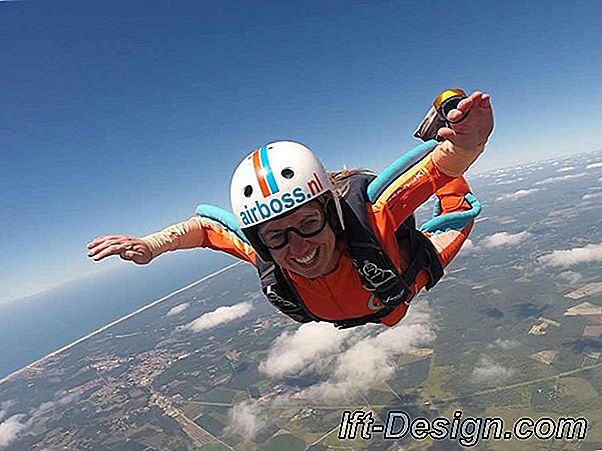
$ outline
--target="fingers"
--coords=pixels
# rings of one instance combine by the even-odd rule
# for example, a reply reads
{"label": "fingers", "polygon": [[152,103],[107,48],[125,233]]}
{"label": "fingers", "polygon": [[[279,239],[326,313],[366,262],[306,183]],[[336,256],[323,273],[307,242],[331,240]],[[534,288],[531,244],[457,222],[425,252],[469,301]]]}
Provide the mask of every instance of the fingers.
{"label": "fingers", "polygon": [[450,123],[456,123],[460,121],[462,117],[467,113],[459,109],[453,109],[448,113],[447,118]]}
{"label": "fingers", "polygon": [[477,93],[473,93],[468,97],[462,100],[458,103],[457,108],[463,112],[465,112],[471,109],[475,100],[477,100],[477,96],[474,95]]}
{"label": "fingers", "polygon": [[119,255],[123,260],[132,261],[138,264],[148,264],[152,259],[152,253],[144,241],[138,238],[134,238],[121,235],[119,236],[106,236],[100,237],[94,240],[87,245],[89,251],[87,255],[95,261],[99,261],[111,255]]}
{"label": "fingers", "polygon": [[469,96],[458,103],[457,107],[449,112],[447,117],[450,123],[448,127],[439,128],[438,135],[442,138],[451,142],[456,146],[467,149],[475,149],[482,145],[486,141],[493,129],[493,114],[489,95],[476,90]]}
{"label": "fingers", "polygon": [[456,108],[450,111],[447,116],[447,117],[451,124],[458,123],[472,110],[476,110],[473,114],[477,115],[481,114],[481,110],[485,110],[488,115],[491,108],[490,101],[490,96],[479,91],[476,91],[468,97],[459,102]]}
{"label": "fingers", "polygon": [[90,249],[87,255],[94,260],[98,261],[110,255],[118,254],[125,250],[127,250],[125,246],[129,238],[125,236],[103,236],[105,237],[100,237],[94,240],[86,246]]}
{"label": "fingers", "polygon": [[137,264],[143,265],[148,263],[152,260],[152,256],[148,249],[144,247],[135,246],[134,248],[126,251],[120,254],[120,257],[125,260],[132,261]]}
{"label": "fingers", "polygon": [[490,107],[490,95],[479,91],[474,91],[469,98],[472,102],[474,106],[483,107],[485,108]]}
{"label": "fingers", "polygon": [[107,239],[111,238],[113,237],[106,236],[102,236],[96,238],[87,244],[87,248],[90,249],[96,246]]}
{"label": "fingers", "polygon": [[483,107],[490,107],[490,96],[487,94],[482,94],[480,101],[480,105]]}
{"label": "fingers", "polygon": [[137,252],[132,250],[128,250],[119,255],[122,257],[120,258],[127,260],[133,260],[137,255],[141,255],[141,253],[137,253]]}
{"label": "fingers", "polygon": [[128,238],[126,236],[120,235],[118,236],[103,236],[95,238],[94,240],[87,244],[87,248],[90,249],[108,240],[115,240],[124,238]]}
{"label": "fingers", "polygon": [[480,92],[475,92],[470,96],[466,98],[461,100],[458,104],[455,109],[450,110],[447,115],[447,119],[452,123],[456,123],[461,121],[471,110],[473,108],[473,104],[480,99]]}
{"label": "fingers", "polygon": [[445,139],[453,141],[457,134],[456,133],[453,129],[447,127],[443,127],[438,130],[438,135]]}
{"label": "fingers", "polygon": [[122,259],[125,260],[132,261],[132,260],[136,262],[141,258],[143,257],[143,253],[141,251],[132,249],[128,249],[128,250],[123,251],[119,254]]}
{"label": "fingers", "polygon": [[106,243],[105,245],[101,246],[88,254],[94,261],[98,261],[103,259],[111,255],[121,254],[126,250],[122,244],[114,244]]}

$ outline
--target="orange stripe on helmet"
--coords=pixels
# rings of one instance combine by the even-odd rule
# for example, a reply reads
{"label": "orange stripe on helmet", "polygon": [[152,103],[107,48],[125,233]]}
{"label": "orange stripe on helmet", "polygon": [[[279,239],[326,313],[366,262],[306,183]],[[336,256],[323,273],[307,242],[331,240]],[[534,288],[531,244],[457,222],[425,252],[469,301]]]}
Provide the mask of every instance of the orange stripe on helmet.
{"label": "orange stripe on helmet", "polygon": [[264,175],[262,169],[259,152],[260,152],[260,149],[256,149],[253,154],[253,164],[256,176],[261,190],[264,197],[268,197],[271,193],[270,191]]}

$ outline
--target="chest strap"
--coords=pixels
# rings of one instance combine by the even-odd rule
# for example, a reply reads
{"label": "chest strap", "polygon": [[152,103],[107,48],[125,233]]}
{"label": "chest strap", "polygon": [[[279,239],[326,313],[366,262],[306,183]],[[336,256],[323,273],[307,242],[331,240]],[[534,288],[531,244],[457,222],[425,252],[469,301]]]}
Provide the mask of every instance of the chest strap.
{"label": "chest strap", "polygon": [[257,266],[263,292],[270,303],[295,320],[303,323],[311,321],[329,321],[339,328],[348,328],[370,323],[379,323],[381,318],[389,314],[402,303],[408,303],[414,294],[412,288],[420,271],[425,269],[429,275],[428,289],[435,285],[444,273],[434,247],[428,239],[416,229],[413,214],[395,232],[398,243],[402,241],[410,243],[410,264],[403,275],[399,274],[393,263],[380,244],[372,228],[366,212],[367,200],[367,186],[375,176],[367,174],[358,174],[350,177],[351,183],[345,198],[340,201],[345,223],[345,231],[349,251],[354,265],[366,290],[373,293],[382,302],[383,308],[372,314],[360,317],[337,321],[320,318],[310,312],[284,272],[272,262],[265,262],[259,259]]}

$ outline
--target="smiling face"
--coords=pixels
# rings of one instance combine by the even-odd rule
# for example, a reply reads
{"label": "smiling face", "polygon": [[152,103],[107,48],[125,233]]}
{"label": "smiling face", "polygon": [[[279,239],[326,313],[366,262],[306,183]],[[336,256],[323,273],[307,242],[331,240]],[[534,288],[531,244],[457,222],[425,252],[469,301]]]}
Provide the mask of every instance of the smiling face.
{"label": "smiling face", "polygon": [[[335,234],[326,220],[322,206],[315,201],[304,205],[285,217],[273,220],[261,225],[258,231],[263,241],[270,246],[273,243],[278,243],[284,236],[289,242],[285,245],[277,249],[269,249],[275,263],[282,267],[306,278],[313,278],[327,274],[335,269],[340,255]],[[307,235],[313,231],[319,229],[322,224],[321,230],[313,236],[305,237],[300,236],[297,232]]]}

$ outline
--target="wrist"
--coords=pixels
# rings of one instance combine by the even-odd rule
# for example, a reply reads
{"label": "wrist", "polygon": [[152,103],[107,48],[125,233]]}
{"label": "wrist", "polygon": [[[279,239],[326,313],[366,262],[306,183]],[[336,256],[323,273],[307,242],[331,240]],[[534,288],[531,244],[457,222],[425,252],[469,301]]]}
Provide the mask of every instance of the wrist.
{"label": "wrist", "polygon": [[447,140],[439,144],[434,150],[432,156],[433,162],[438,169],[445,174],[454,177],[460,177],[474,162],[484,150],[487,139],[486,139],[472,148],[467,148],[459,146]]}

